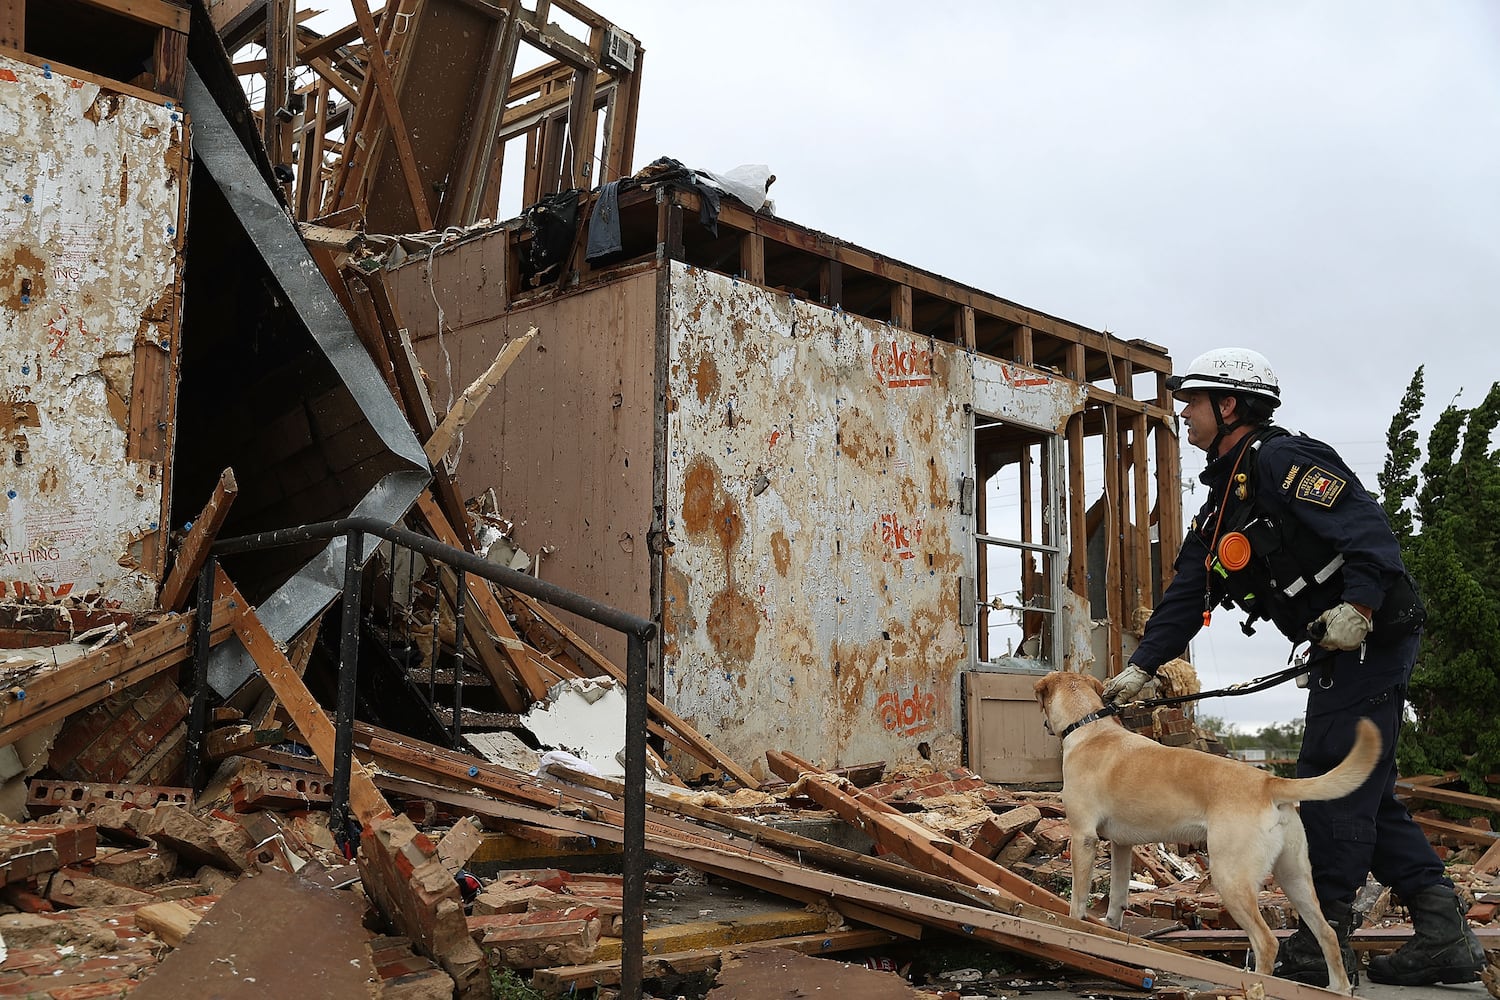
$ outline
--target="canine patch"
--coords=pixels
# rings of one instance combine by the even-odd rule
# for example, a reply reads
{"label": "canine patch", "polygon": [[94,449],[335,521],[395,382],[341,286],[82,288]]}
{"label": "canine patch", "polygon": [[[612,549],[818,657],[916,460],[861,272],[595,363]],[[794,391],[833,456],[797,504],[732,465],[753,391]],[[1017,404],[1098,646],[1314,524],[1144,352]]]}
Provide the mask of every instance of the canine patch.
{"label": "canine patch", "polygon": [[1311,466],[1298,483],[1295,495],[1298,499],[1329,508],[1333,507],[1347,485],[1347,480],[1317,466]]}
{"label": "canine patch", "polygon": [[1301,467],[1299,464],[1293,464],[1287,473],[1281,485],[1283,491],[1290,489],[1295,478],[1300,471]]}

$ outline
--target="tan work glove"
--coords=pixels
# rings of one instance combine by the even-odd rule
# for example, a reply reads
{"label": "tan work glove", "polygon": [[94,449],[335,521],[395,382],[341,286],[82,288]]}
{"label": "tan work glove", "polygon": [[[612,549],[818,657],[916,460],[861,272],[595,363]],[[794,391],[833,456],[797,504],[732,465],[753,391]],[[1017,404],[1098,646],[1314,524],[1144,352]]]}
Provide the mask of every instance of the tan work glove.
{"label": "tan work glove", "polygon": [[1129,664],[1127,669],[1106,683],[1102,693],[1103,700],[1108,704],[1128,703],[1136,700],[1144,688],[1155,683],[1155,678],[1134,664]]}
{"label": "tan work glove", "polygon": [[1352,603],[1343,602],[1326,611],[1307,627],[1309,636],[1322,648],[1348,651],[1358,649],[1365,641],[1372,628],[1372,621]]}

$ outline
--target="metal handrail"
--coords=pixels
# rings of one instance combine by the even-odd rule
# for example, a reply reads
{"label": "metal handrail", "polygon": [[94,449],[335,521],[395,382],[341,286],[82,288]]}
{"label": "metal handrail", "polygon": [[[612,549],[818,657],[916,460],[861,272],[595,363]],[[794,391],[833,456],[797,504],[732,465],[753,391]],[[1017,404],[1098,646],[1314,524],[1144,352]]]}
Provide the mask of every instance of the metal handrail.
{"label": "metal handrail", "polygon": [[[658,634],[655,622],[603,604],[585,596],[409,530],[366,516],[356,516],[220,540],[213,544],[199,579],[199,608],[211,607],[217,557],[340,537],[345,537],[345,574],[338,691],[330,827],[342,845],[347,836],[349,783],[353,746],[354,709],[363,578],[360,569],[364,535],[374,535],[455,568],[459,578],[459,595],[464,594],[463,574],[471,574],[534,598],[626,635],[625,783],[621,993],[629,1000],[641,997],[645,882],[645,793],[647,713],[647,644]],[[199,747],[206,713],[208,646],[212,615],[199,614],[192,720],[196,736],[190,746]],[[189,768],[196,776],[196,753],[190,755]]]}

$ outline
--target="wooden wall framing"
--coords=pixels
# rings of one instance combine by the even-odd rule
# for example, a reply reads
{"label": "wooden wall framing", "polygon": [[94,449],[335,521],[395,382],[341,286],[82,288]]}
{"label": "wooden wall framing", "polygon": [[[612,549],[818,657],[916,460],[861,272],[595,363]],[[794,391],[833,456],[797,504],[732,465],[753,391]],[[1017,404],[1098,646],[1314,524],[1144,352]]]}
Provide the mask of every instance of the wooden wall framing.
{"label": "wooden wall framing", "polygon": [[[222,0],[209,10],[231,53],[255,44],[266,53],[235,63],[241,77],[259,76],[257,112],[267,150],[285,183],[285,193],[298,221],[325,220],[390,235],[466,226],[497,216],[508,142],[525,137],[526,156],[511,172],[520,174],[524,205],[556,191],[591,188],[628,175],[631,169],[643,50],[633,37],[576,0],[540,0],[533,11],[513,0],[390,0],[377,15],[366,0],[353,0],[354,22],[324,36],[305,27],[296,0]],[[551,60],[519,74],[514,70],[523,43]],[[550,19],[556,12],[582,27],[580,38]]]}

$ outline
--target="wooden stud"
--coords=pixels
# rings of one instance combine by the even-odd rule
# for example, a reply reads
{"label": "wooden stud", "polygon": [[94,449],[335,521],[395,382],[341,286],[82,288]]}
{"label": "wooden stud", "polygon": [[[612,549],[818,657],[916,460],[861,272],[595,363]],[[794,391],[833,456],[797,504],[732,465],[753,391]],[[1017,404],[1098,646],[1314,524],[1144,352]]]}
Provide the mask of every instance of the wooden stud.
{"label": "wooden stud", "polygon": [[743,279],[752,283],[764,286],[765,280],[764,239],[757,234],[747,233],[740,237],[740,274]]}
{"label": "wooden stud", "polygon": [[180,100],[184,91],[188,58],[188,35],[184,32],[163,28],[158,31],[154,47],[153,64],[153,74],[155,78],[155,89],[158,93]]}
{"label": "wooden stud", "polygon": [[1130,416],[1130,438],[1133,478],[1134,514],[1130,528],[1134,543],[1135,562],[1134,585],[1129,595],[1132,603],[1126,610],[1132,619],[1138,609],[1153,607],[1150,538],[1151,526],[1150,472],[1147,455],[1148,421],[1145,413],[1137,413]]}
{"label": "wooden stud", "polygon": [[[280,644],[276,642],[261,622],[256,613],[224,572],[218,568],[215,598],[226,598],[237,603],[237,613],[233,620],[233,629],[297,727],[299,732],[327,771],[332,775],[335,764],[335,729],[332,721],[310,693]],[[389,805],[373,783],[368,772],[356,760],[351,762],[349,796],[351,809],[366,828],[393,815]]]}
{"label": "wooden stud", "polygon": [[[466,632],[472,636],[492,681],[501,697],[513,711],[524,711],[526,705],[515,686],[511,674],[519,678],[534,700],[544,700],[554,679],[546,675],[511,627],[485,580],[468,580],[468,595],[480,615],[466,618]],[[435,538],[444,544],[464,548],[453,527],[427,490],[418,499],[416,509]],[[485,634],[477,621],[480,616],[499,640],[501,659],[510,666],[510,672],[496,669],[483,650],[495,651],[496,640]]]}
{"label": "wooden stud", "polygon": [[25,24],[26,0],[0,0],[0,47],[21,51],[25,49]]}
{"label": "wooden stud", "polygon": [[1121,495],[1122,471],[1118,444],[1120,437],[1118,414],[1114,406],[1103,406],[1105,432],[1099,440],[1103,456],[1103,480],[1109,495],[1103,507],[1104,552],[1106,561],[1105,580],[1107,632],[1106,661],[1105,665],[1106,676],[1114,676],[1123,668],[1121,643],[1123,615],[1123,588],[1122,513],[1124,508]]}
{"label": "wooden stud", "polygon": [[912,290],[910,286],[905,284],[900,284],[893,289],[891,295],[891,320],[892,324],[904,330],[910,330],[912,326]]}
{"label": "wooden stud", "polygon": [[162,587],[159,604],[162,609],[176,611],[184,607],[207,557],[209,547],[216,538],[239,491],[232,469],[226,468],[222,473],[210,498],[192,524],[187,536],[179,547],[171,572]]}

